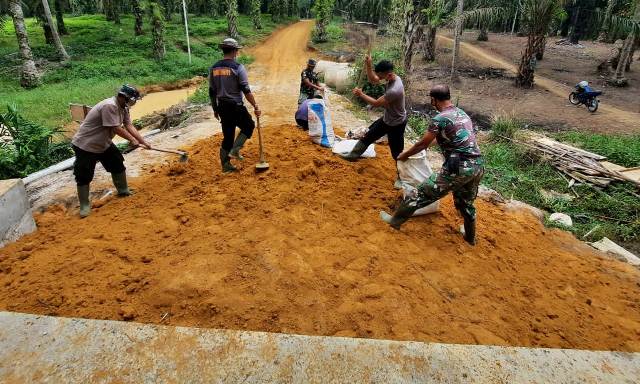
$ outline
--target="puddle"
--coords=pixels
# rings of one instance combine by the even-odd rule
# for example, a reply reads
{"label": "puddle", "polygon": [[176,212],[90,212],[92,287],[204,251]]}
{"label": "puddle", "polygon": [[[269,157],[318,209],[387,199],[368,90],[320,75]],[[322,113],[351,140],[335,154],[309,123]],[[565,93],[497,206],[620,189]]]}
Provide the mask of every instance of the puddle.
{"label": "puddle", "polygon": [[134,120],[153,113],[158,112],[171,106],[187,100],[189,96],[195,93],[198,87],[189,87],[191,88],[180,89],[150,93],[143,97],[143,99],[137,102],[135,106],[131,110],[131,118]]}

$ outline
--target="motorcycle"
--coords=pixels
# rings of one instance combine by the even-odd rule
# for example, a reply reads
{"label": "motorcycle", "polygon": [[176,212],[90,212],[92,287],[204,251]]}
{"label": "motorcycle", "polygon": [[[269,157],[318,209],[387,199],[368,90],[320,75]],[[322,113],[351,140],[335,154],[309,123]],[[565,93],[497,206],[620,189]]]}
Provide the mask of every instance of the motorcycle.
{"label": "motorcycle", "polygon": [[589,112],[593,113],[597,111],[599,105],[599,101],[597,97],[601,95],[603,91],[588,91],[583,89],[577,84],[574,91],[569,94],[569,100],[572,105],[579,105],[584,104],[587,108]]}

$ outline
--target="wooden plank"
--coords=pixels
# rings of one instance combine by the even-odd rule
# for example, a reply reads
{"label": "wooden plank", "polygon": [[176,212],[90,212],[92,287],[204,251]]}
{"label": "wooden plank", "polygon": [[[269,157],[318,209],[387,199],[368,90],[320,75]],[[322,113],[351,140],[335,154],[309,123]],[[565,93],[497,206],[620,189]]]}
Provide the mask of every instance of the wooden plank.
{"label": "wooden plank", "polygon": [[541,137],[533,140],[542,144],[555,148],[559,150],[564,150],[576,153],[586,157],[594,159],[599,161],[606,160],[606,157],[601,155],[586,151],[576,147],[556,141],[547,137]]}

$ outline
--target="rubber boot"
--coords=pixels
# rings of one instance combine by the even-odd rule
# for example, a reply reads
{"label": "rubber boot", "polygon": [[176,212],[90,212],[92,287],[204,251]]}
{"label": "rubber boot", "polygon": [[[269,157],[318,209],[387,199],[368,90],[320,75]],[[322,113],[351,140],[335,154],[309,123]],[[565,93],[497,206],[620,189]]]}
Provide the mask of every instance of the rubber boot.
{"label": "rubber boot", "polygon": [[78,185],[77,188],[78,197],[80,205],[80,217],[83,218],[87,217],[90,213],[91,208],[90,199],[90,189],[89,185]]}
{"label": "rubber boot", "polygon": [[358,141],[352,150],[352,151],[346,154],[339,154],[339,156],[346,160],[351,161],[357,161],[360,157],[366,150],[368,146],[363,142],[359,139]]}
{"label": "rubber boot", "polygon": [[381,211],[380,214],[381,219],[395,229],[399,230],[402,224],[404,224],[413,215],[416,210],[416,208],[410,206],[403,201],[393,215],[388,214],[387,212]]}
{"label": "rubber boot", "polygon": [[476,235],[476,221],[472,219],[468,218],[464,218],[464,238],[470,245],[474,246],[476,243],[475,239]]}
{"label": "rubber boot", "polygon": [[229,154],[230,156],[235,158],[240,161],[244,160],[244,157],[240,155],[239,151],[242,149],[245,143],[248,139],[248,138],[244,133],[240,133],[236,138],[232,148]]}
{"label": "rubber boot", "polygon": [[229,154],[227,151],[222,148],[220,150],[220,157],[222,168],[223,173],[225,173],[236,172],[237,170],[231,163],[230,159]]}
{"label": "rubber boot", "polygon": [[132,194],[128,186],[127,180],[125,171],[120,173],[112,173],[112,177],[113,183],[117,190],[117,195],[121,197],[128,196]]}

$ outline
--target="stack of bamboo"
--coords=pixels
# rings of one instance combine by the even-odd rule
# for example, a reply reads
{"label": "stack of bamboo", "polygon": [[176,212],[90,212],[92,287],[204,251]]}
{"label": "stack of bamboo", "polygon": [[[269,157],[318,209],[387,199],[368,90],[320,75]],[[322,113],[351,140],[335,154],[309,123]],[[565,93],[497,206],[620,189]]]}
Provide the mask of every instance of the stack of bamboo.
{"label": "stack of bamboo", "polygon": [[577,183],[586,183],[601,188],[605,188],[612,182],[617,180],[629,182],[640,187],[640,181],[630,177],[621,172],[606,166],[605,157],[564,144],[558,142],[545,137],[541,137],[530,141],[530,146],[542,153],[545,158],[557,169],[572,179],[570,185]]}

